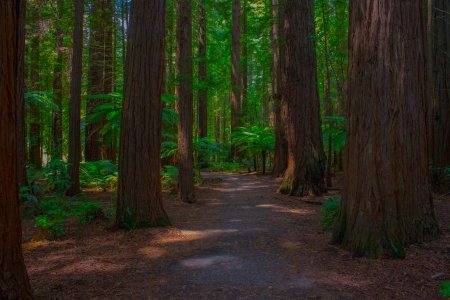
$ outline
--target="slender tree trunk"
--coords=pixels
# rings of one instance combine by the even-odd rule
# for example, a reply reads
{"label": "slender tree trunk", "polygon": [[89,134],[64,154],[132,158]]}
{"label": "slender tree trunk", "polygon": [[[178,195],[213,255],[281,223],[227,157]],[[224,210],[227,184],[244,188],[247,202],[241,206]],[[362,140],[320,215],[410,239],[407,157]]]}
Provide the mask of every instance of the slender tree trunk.
{"label": "slender tree trunk", "polygon": [[16,21],[19,26],[16,28],[17,56],[16,66],[17,70],[16,77],[17,75],[16,86],[16,118],[17,147],[18,183],[19,188],[28,185],[27,172],[26,168],[27,162],[26,131],[26,124],[25,101],[24,95],[25,91],[25,34],[26,12],[26,0],[22,0],[18,1],[15,1],[15,6],[17,15],[15,15]]}
{"label": "slender tree trunk", "polygon": [[165,16],[165,0],[132,0],[128,48],[127,52],[123,107],[121,126],[118,191],[116,224],[123,228],[129,229],[145,227],[169,225],[169,219],[163,207],[161,196],[161,181],[160,177],[161,163],[160,153],[161,147],[162,97],[164,66]]}
{"label": "slender tree trunk", "polygon": [[333,234],[333,241],[356,254],[372,257],[386,256],[405,258],[404,248],[413,243],[426,241],[439,236],[439,228],[435,217],[430,189],[427,145],[424,34],[424,1],[370,0],[350,1],[349,72],[348,114],[344,186],[339,214]]}
{"label": "slender tree trunk", "polygon": [[206,86],[207,84],[207,71],[206,52],[207,48],[206,43],[206,21],[205,0],[199,0],[199,42],[198,51],[199,55],[198,70],[198,80],[200,87],[198,91],[198,137],[203,138],[207,136],[208,122],[207,123],[208,117],[207,111],[208,103],[208,91]]}
{"label": "slender tree trunk", "polygon": [[69,148],[68,161],[69,165],[68,169],[68,173],[70,177],[71,185],[67,192],[67,196],[73,196],[80,193],[79,170],[81,155],[81,133],[80,122],[81,100],[82,78],[82,63],[83,41],[83,27],[84,5],[84,0],[74,0],[75,8],[75,19],[73,35],[73,47],[72,66],[69,109]]}
{"label": "slender tree trunk", "polygon": [[[40,1],[37,1],[31,5],[31,22],[33,25],[31,46],[30,55],[30,88],[32,92],[40,91],[40,71],[39,69],[40,53],[39,47],[40,43]],[[41,123],[40,109],[36,104],[30,104],[30,119],[29,144],[30,144],[29,148],[30,164],[35,166],[38,170],[42,167],[41,140],[41,128],[40,121]]]}
{"label": "slender tree trunk", "polygon": [[[242,89],[242,78],[240,60],[240,38],[240,0],[232,0],[232,56],[231,85],[231,133],[233,133],[235,128],[241,126],[241,111]],[[239,157],[236,146],[232,143],[231,148],[231,158]]]}
{"label": "slender tree trunk", "polygon": [[[104,84],[104,73],[105,49],[104,44],[105,40],[104,29],[104,0],[93,0],[92,2],[90,22],[90,41],[89,50],[90,62],[88,78],[88,97],[94,95],[103,94],[105,89]],[[85,129],[85,157],[86,161],[97,161],[102,159],[102,146],[101,137],[99,133],[104,124],[103,122],[99,122],[91,123],[87,122]],[[92,99],[88,98],[86,102],[86,115],[90,116],[96,106],[104,102],[102,99]]]}
{"label": "slender tree trunk", "polygon": [[[240,112],[241,122],[245,123],[249,122],[248,117],[248,104],[247,100],[248,88],[248,54],[247,31],[247,0],[242,0],[241,12],[240,17],[240,26],[241,34],[240,32],[241,55],[240,68],[241,72],[240,76],[242,81],[240,107]],[[238,152],[241,158],[243,157],[243,152]]]}
{"label": "slender tree trunk", "polygon": [[24,51],[25,5],[25,0],[14,1],[10,0],[2,0],[0,4],[0,58],[0,150],[2,154],[0,158],[0,260],[0,299],[33,299],[32,291],[30,286],[22,252],[22,233],[18,201],[19,195],[17,152],[17,126],[17,97],[19,92],[23,87],[23,61],[18,61],[18,58],[23,58],[23,54],[18,53]]}
{"label": "slender tree trunk", "polygon": [[285,0],[285,31],[286,47],[285,51],[286,59],[286,94],[288,114],[288,165],[279,192],[296,196],[303,196],[308,193],[318,195],[326,190],[323,183],[325,156],[322,139],[320,112],[320,101],[318,96],[316,58],[314,40],[309,38],[315,34],[314,19],[314,0]]}
{"label": "slender tree trunk", "polygon": [[195,203],[194,187],[193,156],[193,90],[192,81],[193,77],[192,46],[192,7],[191,0],[177,0],[177,60],[177,75],[179,83],[177,87],[178,104],[179,108],[178,139],[178,156],[179,176],[178,180],[179,188],[179,197],[183,202],[190,203]]}
{"label": "slender tree trunk", "polygon": [[[53,157],[60,159],[62,158],[62,102],[63,94],[62,85],[63,63],[63,33],[62,29],[61,24],[57,24],[56,29],[55,35],[56,37],[55,50],[57,54],[56,61],[54,67],[53,93],[55,97],[55,103],[58,107],[60,111],[52,113],[52,135]],[[57,16],[58,20],[61,20],[63,16],[64,2],[63,0],[57,0]]]}
{"label": "slender tree trunk", "polygon": [[284,0],[272,0],[272,11],[274,22],[272,29],[273,61],[272,100],[273,117],[275,125],[275,141],[274,160],[272,172],[272,176],[277,177],[283,176],[288,164],[288,144],[286,135],[287,125],[287,108],[284,87],[285,82],[284,81],[283,74],[285,66],[285,50],[284,45],[285,41],[284,36]]}

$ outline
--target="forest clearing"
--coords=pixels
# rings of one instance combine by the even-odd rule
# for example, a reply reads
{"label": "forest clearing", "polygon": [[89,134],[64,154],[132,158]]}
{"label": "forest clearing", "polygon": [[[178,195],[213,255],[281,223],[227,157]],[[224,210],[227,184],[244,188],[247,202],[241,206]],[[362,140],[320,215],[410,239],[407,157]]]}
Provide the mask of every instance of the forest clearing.
{"label": "forest clearing", "polygon": [[450,297],[450,0],[441,0],[0,0],[0,300],[57,299],[442,299]]}

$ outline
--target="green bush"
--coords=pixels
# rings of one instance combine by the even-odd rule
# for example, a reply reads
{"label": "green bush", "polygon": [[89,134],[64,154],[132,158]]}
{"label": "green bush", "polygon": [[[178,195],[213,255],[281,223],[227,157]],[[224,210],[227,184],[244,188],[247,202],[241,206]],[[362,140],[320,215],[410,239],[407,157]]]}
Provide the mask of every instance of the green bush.
{"label": "green bush", "polygon": [[118,175],[118,166],[110,161],[108,160],[99,160],[101,161],[89,162],[82,162],[80,165],[80,184],[82,188],[101,187],[103,191],[110,190],[115,190],[117,185]]}
{"label": "green bush", "polygon": [[53,238],[63,235],[64,231],[62,225],[71,214],[70,213],[60,199],[50,199],[40,202],[39,207],[41,214],[35,218],[35,225],[45,231],[47,231],[50,237]]}
{"label": "green bush", "polygon": [[73,213],[77,218],[78,222],[84,225],[92,221],[98,217],[98,216],[103,215],[102,206],[103,208],[103,204],[100,200],[100,202],[95,202],[90,201],[82,203],[81,203],[73,207],[72,211]]}
{"label": "green bush", "polygon": [[340,196],[336,196],[334,197],[330,197],[326,203],[322,205],[322,208],[321,225],[324,230],[329,230],[335,221],[338,215],[341,197],[340,199]]}
{"label": "green bush", "polygon": [[441,294],[445,297],[450,297],[450,281],[446,281],[444,282],[443,282],[439,285],[443,288],[440,291]]}

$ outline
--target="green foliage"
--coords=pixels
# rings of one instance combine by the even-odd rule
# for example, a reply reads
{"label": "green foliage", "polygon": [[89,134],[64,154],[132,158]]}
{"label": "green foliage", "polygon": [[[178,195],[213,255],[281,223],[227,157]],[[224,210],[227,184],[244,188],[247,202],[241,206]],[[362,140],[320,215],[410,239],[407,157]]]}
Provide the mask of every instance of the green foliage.
{"label": "green foliage", "polygon": [[337,116],[326,116],[322,118],[323,127],[322,132],[323,130],[323,143],[326,150],[328,147],[328,142],[330,135],[332,138],[332,149],[335,151],[341,151],[344,149],[346,138],[346,118]]}
{"label": "green foliage", "polygon": [[240,171],[243,171],[244,169],[241,163],[235,162],[216,162],[212,161],[209,166],[209,170],[213,172],[215,172],[236,173]]}
{"label": "green foliage", "polygon": [[36,217],[35,224],[38,227],[40,227],[48,232],[51,238],[59,237],[64,234],[63,224],[66,220],[66,218],[70,216],[70,212],[69,212],[64,204],[61,199],[56,198],[43,201],[39,204],[39,208],[42,213]]}
{"label": "green foliage", "polygon": [[338,215],[341,197],[340,199],[340,196],[336,196],[334,197],[329,197],[328,201],[324,204],[323,204],[321,209],[322,211],[321,221],[321,225],[324,230],[329,230],[335,221]]}
{"label": "green foliage", "polygon": [[163,187],[174,187],[178,185],[178,177],[179,171],[177,167],[169,165],[164,165],[161,171],[161,173],[162,183]]}
{"label": "green foliage", "polygon": [[444,282],[443,282],[439,285],[443,288],[440,291],[441,294],[445,297],[450,297],[450,281],[446,281]]}
{"label": "green foliage", "polygon": [[56,98],[55,97],[51,92],[45,91],[36,91],[34,92],[29,92],[25,93],[25,108],[29,110],[31,104],[35,106],[40,110],[45,111],[51,110],[49,111],[54,111],[58,112],[59,110],[58,106],[52,100]]}
{"label": "green foliage", "polygon": [[235,132],[233,132],[232,136],[234,144],[238,147],[239,151],[247,151],[251,156],[260,154],[264,152],[268,153],[273,152],[274,148],[275,140],[275,136],[272,132],[274,128],[267,127],[263,129],[257,126],[253,126],[249,128],[241,127],[235,128]]}
{"label": "green foliage", "polygon": [[101,187],[103,191],[110,190],[115,190],[117,186],[118,178],[118,166],[107,159],[94,162],[84,162],[80,163],[80,183],[81,187],[86,188]]}
{"label": "green foliage", "polygon": [[73,213],[77,218],[78,222],[84,225],[92,221],[99,216],[103,214],[102,210],[103,204],[101,201],[99,202],[86,201],[74,206],[73,211],[72,209]]}
{"label": "green foliage", "polygon": [[31,165],[27,167],[27,176],[30,183],[29,189],[23,188],[23,191],[34,195],[40,197],[46,194],[50,193],[54,193],[60,197],[65,194],[65,193],[70,186],[70,179],[67,171],[68,163],[60,159],[52,159],[48,164],[41,169],[37,169]]}

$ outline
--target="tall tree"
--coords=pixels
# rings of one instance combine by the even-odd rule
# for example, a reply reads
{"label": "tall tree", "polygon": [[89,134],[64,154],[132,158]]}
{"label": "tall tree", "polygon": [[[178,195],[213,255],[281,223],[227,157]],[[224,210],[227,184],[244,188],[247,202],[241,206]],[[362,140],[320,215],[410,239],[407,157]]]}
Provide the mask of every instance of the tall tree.
{"label": "tall tree", "polygon": [[[104,0],[93,0],[92,4],[90,22],[90,41],[89,48],[90,62],[88,80],[88,96],[98,95],[104,93],[104,69],[105,55],[104,14],[106,9]],[[87,122],[85,129],[85,157],[86,161],[97,161],[102,159],[102,144],[101,137],[99,133],[103,124],[100,122],[91,123]],[[88,98],[86,105],[86,113],[88,116],[92,114],[95,107],[103,102],[102,100],[97,98],[91,99]]]}
{"label": "tall tree", "polygon": [[285,65],[284,30],[284,0],[272,0],[272,13],[273,21],[271,34],[272,38],[273,66],[272,83],[272,96],[271,111],[273,123],[272,126],[275,126],[275,134],[276,138],[275,142],[274,159],[272,172],[272,176],[277,177],[283,176],[288,164],[288,146],[286,134],[286,124],[287,112],[284,88],[283,74]]}
{"label": "tall tree", "polygon": [[[36,0],[31,6],[30,22],[33,26],[31,32],[32,35],[30,51],[30,74],[29,87],[32,92],[40,91],[40,34],[41,36],[40,27],[40,13],[41,5],[40,0]],[[30,104],[30,119],[29,142],[29,148],[30,164],[35,166],[39,170],[42,166],[41,136],[41,115],[39,107],[35,104]]]}
{"label": "tall tree", "polygon": [[208,92],[206,84],[207,76],[207,66],[206,55],[207,51],[206,38],[206,19],[205,0],[199,0],[198,7],[198,20],[199,24],[198,35],[198,57],[198,80],[200,87],[198,91],[198,137],[202,138],[207,136],[208,122],[207,123],[208,117],[207,113],[208,101]]}
{"label": "tall tree", "polygon": [[431,0],[431,27],[431,53],[432,57],[431,64],[431,81],[432,91],[431,98],[429,102],[429,111],[431,119],[431,159],[433,166],[444,168],[450,165],[450,61],[449,57],[450,49],[450,2],[443,0]]}
{"label": "tall tree", "polygon": [[24,50],[24,46],[25,10],[25,0],[2,0],[0,5],[0,38],[2,42],[0,46],[0,150],[1,154],[0,159],[0,276],[0,299],[33,299],[32,293],[22,253],[22,234],[18,204],[19,190],[18,184],[17,145],[16,103],[19,89],[23,89],[23,61],[18,61],[19,57],[24,58],[19,52]]}
{"label": "tall tree", "polygon": [[193,91],[192,81],[193,77],[192,46],[192,5],[191,0],[177,0],[177,52],[176,61],[178,84],[176,91],[178,98],[178,110],[179,114],[178,131],[178,158],[179,176],[178,180],[179,188],[179,197],[183,202],[190,203],[194,203],[195,201],[193,175],[194,177],[193,166]]}
{"label": "tall tree", "polygon": [[[53,155],[58,158],[62,158],[62,103],[63,93],[62,86],[63,82],[62,78],[63,72],[63,33],[61,24],[59,23],[56,27],[55,37],[56,35],[55,44],[55,50],[57,55],[54,67],[53,93],[55,97],[55,103],[58,107],[59,111],[52,113],[52,139]],[[57,0],[57,21],[63,19],[64,1],[62,0]]]}
{"label": "tall tree", "polygon": [[[240,18],[240,11],[241,9],[240,4],[240,0],[232,0],[232,40],[231,49],[232,53],[231,64],[231,132],[233,133],[235,128],[241,126],[241,116],[242,84],[242,80],[240,60],[241,49],[240,48],[241,33]],[[233,158],[238,155],[236,146],[232,143],[231,150],[231,157]]]}
{"label": "tall tree", "polygon": [[125,72],[124,95],[120,136],[119,173],[116,224],[124,228],[137,228],[169,224],[169,219],[162,205],[161,192],[161,180],[160,176],[161,162],[160,154],[161,146],[162,97],[164,65],[165,19],[165,0],[133,0],[131,7],[131,11]]}
{"label": "tall tree", "polygon": [[67,191],[67,195],[72,196],[80,193],[79,174],[79,168],[81,156],[81,142],[80,121],[81,99],[82,77],[82,63],[83,41],[83,26],[84,4],[84,0],[74,0],[75,10],[75,18],[73,36],[73,45],[72,68],[70,94],[69,119],[69,146],[68,161],[69,165],[68,169],[68,173],[70,177],[71,185]]}
{"label": "tall tree", "polygon": [[288,115],[287,137],[288,141],[288,166],[281,184],[280,192],[294,196],[302,196],[307,193],[319,195],[324,191],[324,167],[325,157],[322,139],[320,111],[320,103],[318,95],[315,44],[311,37],[315,34],[314,19],[314,0],[285,0],[285,44],[286,66],[285,70],[286,82],[286,96]]}
{"label": "tall tree", "polygon": [[439,235],[438,224],[435,217],[430,189],[427,141],[425,90],[424,17],[424,1],[370,0],[350,1],[349,74],[347,139],[345,149],[345,173],[344,186],[339,214],[333,234],[333,241],[358,255],[377,257],[384,255],[392,257],[405,257],[404,247],[416,242],[426,241]]}

